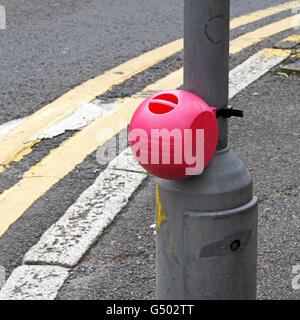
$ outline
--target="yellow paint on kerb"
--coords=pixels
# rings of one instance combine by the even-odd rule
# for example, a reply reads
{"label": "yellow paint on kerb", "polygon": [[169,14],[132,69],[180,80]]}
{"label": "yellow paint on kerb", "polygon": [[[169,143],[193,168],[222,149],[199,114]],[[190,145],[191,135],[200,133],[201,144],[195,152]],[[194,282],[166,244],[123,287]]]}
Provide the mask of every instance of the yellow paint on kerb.
{"label": "yellow paint on kerb", "polygon": [[[6,169],[3,167],[14,161],[19,161],[23,158],[18,156],[25,150],[23,154],[27,154],[31,152],[31,146],[27,144],[50,127],[71,114],[75,110],[79,107],[81,102],[90,102],[97,96],[103,94],[113,86],[119,84],[170,56],[183,49],[183,39],[179,39],[144,54],[128,61],[114,68],[95,78],[90,80],[71,90],[56,100],[42,108],[29,117],[2,139],[0,141],[0,173]],[[231,29],[253,22],[288,9],[293,7],[299,2],[293,1],[287,3],[250,13],[233,19],[230,24]],[[242,38],[235,42],[233,49],[231,53],[242,51],[241,43],[244,47],[255,43]],[[259,41],[254,37],[254,41]]]}
{"label": "yellow paint on kerb", "polygon": [[296,16],[289,17],[263,27],[255,30],[252,32],[247,33],[235,39],[230,42],[230,54],[234,54],[238,53],[244,49],[258,43],[263,40],[276,34],[293,28],[292,22],[295,17],[298,19],[298,16],[300,19],[300,13]]}
{"label": "yellow paint on kerb", "polygon": [[157,183],[156,188],[156,193],[157,211],[157,229],[159,230],[162,223],[166,221],[168,221],[168,217],[165,214],[162,209],[162,205],[159,196],[159,187]]}
{"label": "yellow paint on kerb", "polygon": [[177,88],[181,86],[183,82],[183,70],[181,69],[148,86],[138,94],[130,98],[125,99],[123,103],[102,117],[96,120],[76,134],[61,144],[58,148],[54,149],[36,165],[30,168],[19,182],[9,189],[3,192],[0,196],[0,236],[3,235],[10,225],[14,222],[38,199],[44,194],[54,185],[75,168],[79,164],[83,162],[86,156],[97,150],[97,148],[103,144],[128,125],[135,110],[145,98],[145,97],[154,92]]}

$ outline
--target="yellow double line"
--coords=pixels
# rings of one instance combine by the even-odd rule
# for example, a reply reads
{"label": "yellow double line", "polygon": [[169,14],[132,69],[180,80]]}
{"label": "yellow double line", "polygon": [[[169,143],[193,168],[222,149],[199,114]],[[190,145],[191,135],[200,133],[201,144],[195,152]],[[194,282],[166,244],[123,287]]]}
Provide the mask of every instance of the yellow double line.
{"label": "yellow double line", "polygon": [[[125,99],[123,103],[109,113],[98,119],[53,150],[36,165],[29,169],[18,183],[0,195],[0,236],[7,230],[9,226],[21,216],[31,205],[61,179],[74,169],[77,165],[83,162],[85,158],[117,133],[128,125],[133,113],[145,97],[145,93],[150,92],[181,87],[182,83],[182,68],[164,78],[148,86],[139,94],[133,97]],[[41,109],[26,120],[0,142],[1,154],[0,163],[7,164],[12,161],[15,155],[25,151],[23,146],[34,137],[39,135],[47,128],[73,111],[84,101],[91,101],[95,96],[103,93],[108,90],[111,86],[119,83],[182,49],[182,39],[181,39],[147,53],[111,70],[105,74],[87,82],[69,92],[51,104]],[[231,41],[231,52],[238,52],[267,37],[290,28],[293,16],[272,24],[272,29],[269,25]],[[288,3],[280,6],[263,10],[232,20],[231,25],[235,27],[246,24],[289,8],[295,4]],[[112,129],[110,134],[99,135],[99,131],[106,128]],[[244,40],[248,37],[248,41]]]}
{"label": "yellow double line", "polygon": [[[47,129],[69,115],[80,106],[81,102],[89,102],[95,99],[95,97],[103,94],[114,86],[119,84],[148,68],[152,66],[183,49],[183,39],[180,39],[150,51],[138,57],[128,61],[114,68],[95,78],[90,80],[71,90],[56,100],[42,108],[30,116],[1,140],[0,141],[0,173],[5,170],[5,166],[14,161],[19,161],[26,155],[31,152],[31,147],[40,141],[35,138],[40,135]],[[239,37],[231,42],[230,52],[234,54],[274,34],[291,28],[293,17],[289,17]],[[296,5],[300,1],[293,1],[281,5],[261,10],[233,19],[230,23],[231,30],[283,11],[290,9]]]}

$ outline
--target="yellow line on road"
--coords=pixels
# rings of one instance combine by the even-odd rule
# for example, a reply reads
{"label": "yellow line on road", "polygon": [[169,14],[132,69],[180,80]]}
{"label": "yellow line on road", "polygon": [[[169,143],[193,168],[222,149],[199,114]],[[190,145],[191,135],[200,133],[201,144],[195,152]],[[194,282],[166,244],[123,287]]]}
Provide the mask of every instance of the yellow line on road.
{"label": "yellow line on road", "polygon": [[[32,140],[37,137],[50,127],[66,117],[79,107],[81,102],[90,102],[97,96],[102,94],[109,90],[112,86],[117,85],[157,63],[183,49],[183,39],[179,39],[128,61],[114,68],[95,78],[90,80],[71,90],[56,100],[42,108],[29,117],[2,139],[0,141],[0,174],[5,170],[5,166],[14,161],[20,161],[23,156],[30,153],[32,145],[39,142],[32,143]],[[300,1],[293,1],[287,3],[261,10],[233,19],[230,24],[231,29],[253,22],[291,8],[298,4]],[[242,49],[243,46],[249,46],[259,41],[258,39],[254,39],[255,34],[251,35],[252,40],[247,42],[246,39],[249,35],[249,33],[235,40],[232,53]],[[256,34],[261,38],[263,31]]]}
{"label": "yellow line on road", "polygon": [[260,51],[259,51],[257,55],[269,58],[276,57],[282,57],[286,58],[291,55],[291,50],[282,49],[266,48]]}
{"label": "yellow line on road", "polygon": [[[89,125],[54,149],[44,158],[37,164],[29,169],[23,176],[22,180],[9,189],[0,194],[0,236],[4,234],[11,224],[15,222],[34,202],[42,196],[54,185],[70,172],[78,165],[84,161],[86,157],[126,127],[129,123],[135,110],[144,99],[154,92],[182,87],[183,81],[183,67],[162,79],[148,86],[143,90],[132,97],[124,99],[123,103]],[[290,51],[277,49],[265,49],[256,54],[267,57],[288,56]]]}
{"label": "yellow line on road", "polygon": [[300,13],[298,15],[286,18],[276,22],[257,29],[252,32],[247,33],[231,41],[230,46],[230,54],[236,54],[244,49],[249,47],[262,41],[263,40],[276,34],[293,28],[292,20],[300,18]]}
{"label": "yellow line on road", "polygon": [[36,165],[31,168],[23,175],[23,179],[0,195],[0,237],[7,229],[14,222],[38,199],[54,185],[75,168],[79,164],[83,162],[86,157],[127,126],[134,112],[139,105],[151,92],[155,91],[177,88],[181,86],[183,82],[183,70],[181,69],[154,83],[148,86],[141,92],[135,96],[124,100],[124,102],[109,113],[98,119],[72,137],[67,140],[57,148],[53,150],[43,159]]}
{"label": "yellow line on road", "polygon": [[30,153],[32,145],[28,144],[34,137],[37,137],[50,127],[66,117],[79,107],[82,102],[89,102],[109,90],[112,86],[117,85],[148,68],[163,60],[179,51],[183,49],[183,40],[180,39],[146,53],[136,58],[130,60],[114,68],[95,78],[90,80],[71,90],[53,102],[42,108],[29,117],[7,135],[0,141],[0,173],[2,168],[11,162],[20,160],[20,151],[24,149],[29,149],[26,154]]}
{"label": "yellow line on road", "polygon": [[291,35],[284,39],[279,42],[283,42],[281,43],[285,42],[289,42],[298,43],[300,42],[300,34],[294,34],[292,35]]}
{"label": "yellow line on road", "polygon": [[254,22],[272,15],[277,14],[283,11],[288,10],[300,4],[300,1],[289,1],[289,2],[272,7],[266,9],[258,10],[259,11],[252,12],[247,15],[235,18],[230,22],[230,28],[233,29],[239,27],[239,26],[248,24]]}
{"label": "yellow line on road", "polygon": [[285,49],[291,49],[296,47],[296,45],[300,43],[300,34],[294,34],[287,37],[288,38],[283,39],[276,44],[275,46],[276,48]]}

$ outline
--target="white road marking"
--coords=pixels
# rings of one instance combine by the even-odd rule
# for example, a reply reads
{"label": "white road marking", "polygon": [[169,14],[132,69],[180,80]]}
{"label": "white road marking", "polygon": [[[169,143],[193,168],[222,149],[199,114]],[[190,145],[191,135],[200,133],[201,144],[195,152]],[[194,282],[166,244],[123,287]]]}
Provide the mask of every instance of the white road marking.
{"label": "white road marking", "polygon": [[21,118],[23,119],[18,119],[10,121],[1,125],[0,126],[0,139],[1,139],[16,127],[24,120],[27,118]]}
{"label": "white road marking", "polygon": [[[24,258],[24,263],[31,264],[45,264],[58,265],[68,267],[74,267],[88,249],[102,233],[113,220],[116,215],[127,203],[131,195],[147,176],[145,171],[138,165],[129,149],[126,149],[110,163],[109,167],[99,175],[94,184],[88,188],[66,212],[62,218],[45,232],[38,243],[27,252]],[[127,171],[129,167],[131,171]]]}
{"label": "white road marking", "polygon": [[274,50],[270,49],[264,49],[251,57],[235,68],[230,72],[229,79],[229,88],[230,86],[229,95],[229,99],[231,99],[249,85],[258,79],[263,75],[269,70],[280,63],[290,55],[290,51],[282,51],[282,55],[267,56],[270,54],[271,55]]}
{"label": "white road marking", "polygon": [[[23,264],[49,264],[67,267],[74,267],[90,247],[103,232],[103,231],[113,220],[116,215],[125,207],[133,193],[141,184],[147,176],[145,172],[136,162],[129,148],[128,148],[112,161],[106,170],[101,173],[93,185],[83,192],[76,202],[71,206],[61,218],[44,233],[39,242],[28,251],[24,257]],[[250,58],[230,72],[230,88],[229,97],[232,98],[241,91],[286,58],[290,54],[287,52],[279,56],[268,56],[262,55],[263,50]],[[7,281],[11,294],[10,298],[14,299],[13,292],[23,284],[31,281],[32,276],[21,274],[18,280],[18,273],[13,273]],[[40,291],[44,290],[44,295],[54,296],[52,285],[48,294],[46,288],[39,288]],[[21,293],[17,295],[18,298],[31,299],[30,293],[27,290],[22,297]],[[0,296],[5,294],[7,286],[0,291]],[[34,289],[31,295],[36,296]],[[47,266],[41,266],[41,268],[47,268]]]}
{"label": "white road marking", "polygon": [[121,103],[117,101],[110,103],[102,103],[98,101],[100,100],[96,100],[91,103],[83,103],[70,115],[44,131],[41,135],[32,139],[33,140],[43,139],[47,139],[52,138],[61,134],[68,130],[76,130],[81,129],[89,124],[93,121],[100,117]]}
{"label": "white road marking", "polygon": [[[40,136],[32,138],[32,141],[40,140],[45,139],[50,139],[59,135],[60,135],[69,130],[77,130],[81,129],[89,124],[106,113],[118,106],[121,103],[116,100],[110,103],[103,102],[97,99],[90,103],[83,103],[71,114],[54,125],[44,131]],[[4,124],[0,125],[0,139],[4,138],[7,134],[24,121],[27,117],[10,121]]]}
{"label": "white road marking", "polygon": [[[68,130],[78,130],[86,126],[96,119],[103,115],[105,113],[115,108],[115,107],[121,103],[117,101],[110,103],[105,103],[98,100],[96,100],[90,103],[83,103],[70,115],[44,131],[41,135],[32,139],[33,140],[52,138],[61,134]],[[274,56],[270,57],[257,53],[231,71],[229,76],[230,90],[229,99],[233,98],[235,95],[261,76],[268,70],[282,61],[287,56]],[[20,119],[14,120],[0,126],[0,139],[1,139],[27,118]]]}
{"label": "white road marking", "polygon": [[23,265],[16,268],[12,273],[9,278],[0,291],[0,300],[54,300],[57,295],[57,293],[69,275],[68,269],[57,266],[35,266]]}

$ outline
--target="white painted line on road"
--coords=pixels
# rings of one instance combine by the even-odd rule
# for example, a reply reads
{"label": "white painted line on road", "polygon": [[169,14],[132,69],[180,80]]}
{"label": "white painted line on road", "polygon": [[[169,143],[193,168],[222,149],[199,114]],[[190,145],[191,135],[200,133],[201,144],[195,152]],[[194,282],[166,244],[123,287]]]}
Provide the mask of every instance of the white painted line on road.
{"label": "white painted line on road", "polygon": [[[125,206],[130,196],[143,181],[145,177],[145,172],[135,161],[130,150],[127,149],[113,160],[105,171],[101,173],[92,186],[85,191],[71,207],[67,210],[66,214],[43,235],[38,243],[27,252],[24,258],[24,263],[46,263],[70,267],[75,266],[86,251],[95,240],[111,222],[119,211]],[[230,99],[265,73],[271,68],[287,57],[290,53],[271,49],[265,49],[253,56],[230,72]],[[135,171],[130,173],[128,170]],[[143,174],[137,173],[142,171]]]}
{"label": "white painted line on road", "polygon": [[14,270],[9,278],[0,291],[0,300],[54,300],[57,295],[57,293],[69,275],[68,269],[57,266],[35,266],[23,265],[14,269]]}
{"label": "white painted line on road", "polygon": [[253,82],[257,80],[269,70],[280,63],[284,60],[289,56],[291,52],[290,50],[270,49],[265,49],[260,51],[256,54],[252,56],[234,69],[230,72],[229,81],[230,92],[229,93],[229,99],[231,99],[240,92]]}
{"label": "white painted line on road", "polygon": [[5,136],[11,131],[18,126],[21,122],[25,120],[27,118],[20,118],[22,119],[18,119],[10,121],[1,125],[0,126],[0,139],[1,139]]}
{"label": "white painted line on road", "polygon": [[[59,220],[44,233],[39,242],[28,251],[24,257],[23,264],[48,264],[67,267],[72,267],[76,265],[90,247],[110,224],[118,213],[125,207],[133,193],[141,184],[147,176],[144,170],[138,165],[129,148],[124,151],[109,164],[108,168],[99,175],[94,184],[84,191],[78,199],[66,212]],[[258,79],[270,69],[285,59],[291,53],[288,51],[282,51],[274,49],[265,49],[250,58],[241,65],[230,71],[230,91],[229,95],[231,99],[238,93],[250,84]],[[22,283],[31,281],[31,275],[25,276],[18,281],[17,274],[13,273],[8,280],[9,286],[15,285],[10,292],[14,292]],[[1,290],[0,295],[6,293]],[[51,297],[53,297],[53,291],[51,291]],[[48,266],[41,266],[42,269]],[[43,295],[48,295],[45,291]],[[26,298],[31,298],[27,294]]]}
{"label": "white painted line on road", "polygon": [[[291,53],[287,50],[269,49],[265,49],[254,55],[231,71],[229,79],[230,83],[230,92],[229,99],[245,88],[251,83],[253,82],[253,78],[257,79],[268,70],[279,63],[287,57]],[[69,130],[77,130],[86,126],[107,112],[115,108],[120,104],[117,100],[111,103],[106,103],[99,100],[96,100],[90,103],[83,103],[70,115],[44,131],[41,135],[32,139],[32,141],[37,140],[53,138]],[[0,125],[0,139],[1,139],[20,124],[25,118],[11,121],[4,124]],[[262,65],[261,69],[258,65]],[[257,66],[254,69],[253,66]]]}
{"label": "white painted line on road", "polygon": [[115,101],[112,103],[102,103],[98,99],[90,103],[83,103],[70,115],[60,121],[54,125],[47,129],[39,136],[32,139],[33,140],[49,139],[64,133],[68,130],[76,130],[81,129],[89,124],[93,121],[105,114],[107,112],[118,106],[121,102]]}
{"label": "white painted line on road", "polygon": [[[62,134],[69,130],[75,131],[81,129],[89,124],[93,121],[102,116],[107,112],[117,107],[121,103],[116,100],[109,103],[103,102],[97,99],[89,103],[81,103],[79,107],[73,112],[68,116],[44,131],[42,134],[37,137],[32,138],[31,141],[46,139],[50,139],[57,136]],[[27,117],[23,118],[10,121],[1,125],[0,126],[0,139],[4,138],[5,136],[24,121]]]}
{"label": "white painted line on road", "polygon": [[[58,265],[66,267],[74,267],[89,248],[108,226],[127,203],[132,194],[147,176],[145,171],[138,165],[129,149],[126,149],[110,163],[109,167],[99,175],[94,184],[88,188],[66,212],[62,218],[45,232],[38,243],[27,252],[24,258],[24,263],[31,264],[45,264]],[[126,171],[128,167],[132,171]]]}

